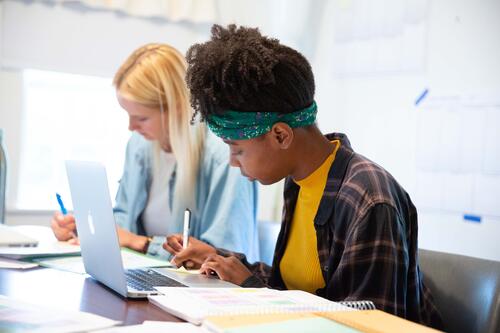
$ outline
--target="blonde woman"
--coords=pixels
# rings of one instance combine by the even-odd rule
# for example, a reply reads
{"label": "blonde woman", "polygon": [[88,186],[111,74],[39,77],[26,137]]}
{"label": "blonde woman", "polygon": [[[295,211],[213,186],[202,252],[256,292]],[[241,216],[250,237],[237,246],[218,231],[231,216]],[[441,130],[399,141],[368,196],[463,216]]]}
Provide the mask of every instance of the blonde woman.
{"label": "blonde woman", "polygon": [[[236,168],[229,168],[227,147],[206,130],[205,124],[189,125],[192,115],[187,88],[185,83],[186,65],[184,57],[173,47],[163,44],[148,44],[134,51],[117,71],[113,80],[119,104],[129,115],[129,130],[134,132],[128,142],[124,170],[116,198],[114,213],[121,245],[153,255],[168,256],[162,245],[165,241],[165,236],[182,232],[182,214],[187,207],[192,211],[190,235],[219,247],[223,247],[246,253],[252,258],[257,259],[257,233],[256,216],[257,194],[256,184],[245,179]],[[52,222],[53,231],[59,240],[70,240],[75,230],[74,216],[55,213]]]}

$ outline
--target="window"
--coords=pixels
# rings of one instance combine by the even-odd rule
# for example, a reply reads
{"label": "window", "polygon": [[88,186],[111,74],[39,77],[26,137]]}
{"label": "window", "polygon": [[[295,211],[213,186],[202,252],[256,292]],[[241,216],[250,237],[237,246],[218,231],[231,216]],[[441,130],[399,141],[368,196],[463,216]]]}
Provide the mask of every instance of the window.
{"label": "window", "polygon": [[72,207],[70,194],[64,164],[66,159],[100,161],[106,165],[111,196],[113,200],[122,171],[126,144],[129,136],[127,116],[117,102],[110,78],[104,78],[25,69],[23,73],[24,85],[23,89],[24,109],[19,177],[16,205],[16,209],[58,209],[55,193],[61,193],[68,208]]}

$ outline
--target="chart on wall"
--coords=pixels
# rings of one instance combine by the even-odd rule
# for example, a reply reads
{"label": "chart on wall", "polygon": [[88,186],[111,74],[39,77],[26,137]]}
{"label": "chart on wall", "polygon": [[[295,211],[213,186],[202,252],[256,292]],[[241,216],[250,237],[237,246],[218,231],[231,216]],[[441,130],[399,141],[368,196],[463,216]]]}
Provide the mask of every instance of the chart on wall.
{"label": "chart on wall", "polygon": [[461,214],[466,221],[479,222],[485,218],[500,219],[500,97],[482,96],[443,96],[431,98],[419,105],[417,135],[417,174],[416,203],[419,208]]}
{"label": "chart on wall", "polygon": [[425,69],[428,11],[428,0],[410,0],[406,1],[392,0],[371,1],[367,0],[336,0],[335,5],[334,16],[332,20],[334,27],[334,41],[331,52],[334,76],[384,75],[390,73],[410,73],[421,72]]}

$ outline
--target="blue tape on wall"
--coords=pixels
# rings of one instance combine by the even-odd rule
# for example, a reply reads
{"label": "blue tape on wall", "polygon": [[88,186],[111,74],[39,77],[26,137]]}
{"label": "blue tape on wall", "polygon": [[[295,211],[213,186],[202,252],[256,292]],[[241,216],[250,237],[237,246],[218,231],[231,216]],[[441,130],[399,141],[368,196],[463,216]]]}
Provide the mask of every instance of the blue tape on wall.
{"label": "blue tape on wall", "polygon": [[481,216],[469,214],[464,214],[463,216],[464,220],[472,222],[479,223],[481,222]]}
{"label": "blue tape on wall", "polygon": [[419,96],[415,101],[415,106],[418,106],[427,95],[429,93],[429,89],[426,88]]}

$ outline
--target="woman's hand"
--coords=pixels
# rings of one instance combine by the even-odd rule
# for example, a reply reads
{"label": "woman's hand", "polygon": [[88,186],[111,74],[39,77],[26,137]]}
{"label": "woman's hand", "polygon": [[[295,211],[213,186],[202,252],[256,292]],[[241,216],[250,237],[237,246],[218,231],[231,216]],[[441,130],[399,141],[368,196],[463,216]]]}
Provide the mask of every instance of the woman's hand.
{"label": "woman's hand", "polygon": [[188,247],[183,250],[183,237],[180,233],[167,236],[167,241],[163,244],[163,248],[174,256],[171,261],[172,263],[178,267],[183,266],[190,269],[196,269],[201,267],[201,265],[209,255],[216,254],[216,249],[210,245],[193,237],[189,237]]}
{"label": "woman's hand", "polygon": [[237,285],[241,285],[245,280],[249,278],[252,274],[247,268],[247,267],[242,264],[240,260],[233,256],[229,257],[224,257],[216,254],[214,255],[210,255],[201,266],[200,271],[203,274],[212,275],[216,275],[222,280],[227,281],[233,283]]}
{"label": "woman's hand", "polygon": [[58,212],[55,212],[52,218],[51,223],[51,228],[57,240],[62,241],[68,241],[73,244],[79,244],[78,238],[76,236],[76,228],[75,219],[72,214],[68,214],[64,215]]}
{"label": "woman's hand", "polygon": [[135,234],[127,230],[120,227],[117,227],[118,234],[120,246],[125,247],[140,252],[147,253],[148,237]]}

